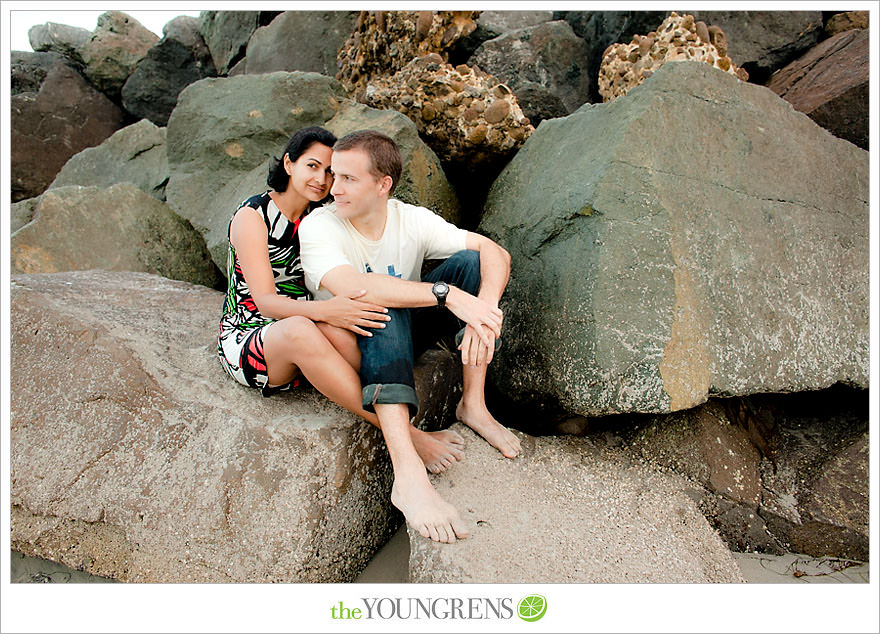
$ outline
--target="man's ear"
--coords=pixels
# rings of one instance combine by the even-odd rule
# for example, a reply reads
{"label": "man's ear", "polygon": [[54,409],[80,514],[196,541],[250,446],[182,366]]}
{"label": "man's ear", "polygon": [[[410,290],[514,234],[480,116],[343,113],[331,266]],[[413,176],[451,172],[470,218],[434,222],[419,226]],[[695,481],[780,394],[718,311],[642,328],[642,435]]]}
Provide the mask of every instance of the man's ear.
{"label": "man's ear", "polygon": [[393,184],[393,179],[388,175],[384,175],[379,181],[380,186],[379,193],[381,195],[389,194],[390,191]]}

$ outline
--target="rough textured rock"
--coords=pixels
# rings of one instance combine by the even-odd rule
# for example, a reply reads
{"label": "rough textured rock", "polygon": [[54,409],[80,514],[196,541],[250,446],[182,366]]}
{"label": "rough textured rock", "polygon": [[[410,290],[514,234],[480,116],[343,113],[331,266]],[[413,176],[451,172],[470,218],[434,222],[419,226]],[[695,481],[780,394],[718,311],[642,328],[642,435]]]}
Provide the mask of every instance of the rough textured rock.
{"label": "rough textured rock", "polygon": [[359,14],[355,11],[286,11],[278,15],[269,25],[256,29],[247,45],[247,63],[246,72],[250,74],[278,71],[298,71],[316,72],[332,77],[338,72],[337,53],[354,29]]}
{"label": "rough textured rock", "polygon": [[11,51],[10,58],[11,73],[10,94],[15,95],[22,93],[37,93],[51,68],[59,63],[64,63],[65,58],[57,52],[29,52]]}
{"label": "rough textured rock", "polygon": [[684,491],[684,483],[674,475],[663,474],[631,460],[622,450],[583,438],[521,436],[524,452],[514,460],[507,459],[461,423],[452,427],[465,438],[466,459],[432,480],[439,493],[456,506],[470,528],[471,536],[452,545],[429,541],[410,528],[410,582],[451,583],[672,583],[743,582],[741,574],[729,551]]}
{"label": "rough textured rock", "polygon": [[[710,395],[725,396],[820,389],[839,381],[855,387],[868,387],[868,153],[834,137],[764,87],[752,85],[702,63],[669,62],[625,98],[606,104],[585,106],[564,119],[549,121],[534,132],[491,188],[480,230],[512,252],[512,275],[506,294],[504,343],[489,371],[506,398],[559,403],[566,411],[586,415],[633,411],[661,413],[686,409],[705,402]],[[713,143],[694,143],[682,152],[683,139],[710,139]]]}
{"label": "rough textured rock", "polygon": [[588,47],[588,68],[590,91],[590,102],[601,102],[601,97],[598,91],[598,79],[600,65],[604,52],[610,44],[629,42],[634,34],[650,32],[667,17],[668,11],[555,11],[554,20],[562,19],[568,22],[576,34],[584,40]]}
{"label": "rough textured rock", "polygon": [[138,64],[159,39],[156,35],[144,27],[132,17],[119,11],[108,11],[98,18],[97,27],[87,42],[78,50],[85,66],[84,73],[91,83],[104,93],[114,99],[118,99],[123,85]]}
{"label": "rough textured rock", "polygon": [[840,389],[784,396],[766,395],[754,399],[759,408],[773,410],[778,430],[778,440],[771,460],[765,458],[761,463],[762,503],[759,511],[770,531],[787,550],[819,557],[830,556],[867,561],[869,557],[869,402],[867,390],[854,391],[835,386]]}
{"label": "rough textured rock", "polygon": [[747,71],[751,82],[763,84],[772,73],[795,59],[819,42],[823,32],[822,11],[693,11],[694,19],[720,27],[726,35],[729,43],[728,55]]}
{"label": "rough textured rock", "polygon": [[30,222],[33,218],[40,201],[40,196],[27,199],[11,204],[10,209],[10,222],[11,232],[13,233]]}
{"label": "rough textured rock", "polygon": [[180,16],[165,25],[162,39],[148,51],[145,57],[126,81],[121,92],[123,107],[138,118],[145,118],[160,126],[165,126],[180,92],[188,85],[203,78],[217,75],[211,55],[199,31],[199,20],[193,17]]}
{"label": "rough textured rock", "polygon": [[835,14],[825,23],[825,31],[827,36],[833,36],[846,31],[854,29],[869,29],[869,11],[851,11]]}
{"label": "rough textured rock", "polygon": [[868,150],[869,76],[869,35],[867,30],[855,29],[842,32],[822,42],[798,59],[773,74],[767,84],[769,88],[791,103],[795,109],[806,114],[820,125],[839,137],[849,140],[864,149]]}
{"label": "rough textured rock", "polygon": [[32,26],[28,31],[28,41],[35,52],[52,51],[78,62],[83,61],[78,50],[91,38],[92,33],[86,29],[50,22]]}
{"label": "rough textured rock", "polygon": [[404,160],[404,170],[395,197],[429,207],[453,222],[458,220],[459,204],[434,154],[419,138],[415,124],[399,113],[378,111],[347,100],[338,81],[322,75],[297,71],[208,79],[193,84],[183,92],[168,125],[168,157],[171,174],[165,194],[171,207],[190,220],[204,236],[215,262],[224,271],[227,254],[227,226],[236,204],[245,198],[266,189],[266,177],[271,157],[280,153],[292,132],[309,125],[322,125],[339,135],[360,129],[376,128],[391,136],[400,145]]}
{"label": "rough textured rock", "polygon": [[48,186],[68,159],[82,149],[99,144],[123,125],[123,112],[104,95],[96,90],[80,75],[63,61],[58,61],[48,71],[37,93],[27,92],[12,96],[10,121],[11,197],[13,202],[38,195]]}
{"label": "rough textured rock", "polygon": [[356,22],[354,31],[339,51],[337,61],[339,71],[336,76],[348,92],[361,102],[367,86],[372,79],[383,76],[391,76],[409,63],[412,59],[436,52],[445,62],[458,40],[472,33],[476,28],[477,11],[361,11]]}
{"label": "rough textured rock", "polygon": [[414,121],[421,135],[443,161],[464,163],[472,167],[503,160],[517,150],[534,129],[524,115],[510,90],[493,77],[463,64],[456,68],[443,62],[439,55],[431,54],[414,60],[392,77],[374,79],[367,88],[365,98],[368,105],[381,109],[396,109]]}
{"label": "rough textured rock", "polygon": [[222,277],[210,258],[202,238],[188,223],[165,205],[128,182],[107,188],[71,186],[46,191],[40,198],[32,221],[14,233],[11,239],[11,264],[13,272],[36,273],[97,269],[120,271],[142,271],[213,287],[221,287]]}
{"label": "rough textured rock", "polygon": [[[475,52],[470,62],[499,79],[513,90],[519,104],[526,116],[537,125],[542,119],[567,115],[589,100],[588,48],[586,43],[575,34],[567,22],[558,20],[510,32],[483,43]],[[547,108],[548,104],[562,104],[562,109],[555,107]]]}
{"label": "rough textured rock", "polygon": [[200,32],[210,51],[215,67],[220,74],[225,74],[245,56],[248,43],[256,28],[269,24],[279,12],[263,11],[201,11],[199,16]]}
{"label": "rough textured rock", "polygon": [[[388,504],[392,473],[380,432],[308,388],[263,399],[258,392],[232,382],[216,359],[216,324],[224,295],[219,292],[146,274],[90,271],[51,275],[14,276],[12,294],[17,310],[11,338],[13,351],[27,351],[12,380],[11,425],[11,540],[13,548],[89,572],[130,582],[351,582],[400,523],[400,514]],[[432,392],[442,392],[450,377],[434,362],[416,368]]]}
{"label": "rough textured rock", "polygon": [[554,19],[552,11],[517,11],[480,11],[476,21],[477,25],[476,29],[468,35],[459,39],[451,53],[450,62],[456,64],[466,62],[483,42],[500,36],[515,30],[536,26]]}
{"label": "rough textured rock", "polygon": [[70,159],[64,166],[50,185],[49,189],[70,185],[107,187],[113,184],[127,182],[135,185],[158,200],[165,200],[164,191],[169,175],[166,151],[165,128],[160,128],[145,119],[117,131],[99,146],[85,149]]}
{"label": "rough textured rock", "polygon": [[645,35],[635,35],[630,43],[610,45],[604,53],[599,73],[599,92],[605,102],[623,95],[649,77],[661,66],[668,61],[689,61],[704,62],[723,71],[731,73],[743,81],[748,80],[748,74],[733,63],[727,53],[728,45],[724,33],[716,25],[708,26],[703,22],[696,22],[691,14],[679,15],[672,11],[669,16],[654,30]]}
{"label": "rough textured rock", "polygon": [[[190,220],[195,228],[204,236],[214,259],[220,269],[226,270],[226,234],[229,217],[241,198],[230,198],[214,203],[220,191],[241,176],[262,165],[282,150],[290,135],[301,127],[323,124],[337,112],[344,97],[342,87],[333,79],[313,73],[292,73],[278,72],[264,75],[242,75],[230,78],[207,78],[189,85],[180,95],[167,127],[167,149],[170,172],[166,193],[168,203],[176,212]],[[259,191],[265,190],[265,170]]]}

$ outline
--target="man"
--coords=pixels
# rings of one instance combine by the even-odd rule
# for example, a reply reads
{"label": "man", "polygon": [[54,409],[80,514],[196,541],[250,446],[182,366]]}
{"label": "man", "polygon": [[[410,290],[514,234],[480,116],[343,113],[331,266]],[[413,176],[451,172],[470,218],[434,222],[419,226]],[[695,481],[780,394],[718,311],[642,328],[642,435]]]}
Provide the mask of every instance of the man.
{"label": "man", "polygon": [[[318,300],[366,289],[363,300],[388,307],[391,318],[384,329],[371,329],[370,336],[358,336],[364,409],[376,412],[395,470],[391,501],[422,536],[449,544],[469,533],[457,510],[442,498],[429,482],[424,463],[415,450],[410,436],[410,419],[419,409],[413,381],[413,359],[446,333],[459,333],[463,367],[463,395],[457,407],[456,416],[510,459],[520,453],[520,441],[487,411],[484,395],[486,372],[501,333],[502,314],[497,305],[509,279],[510,255],[490,239],[458,228],[427,209],[406,204],[391,198],[402,171],[402,156],[393,140],[377,131],[365,130],[346,135],[335,144],[332,161],[334,203],[309,214],[300,226],[301,257],[307,285]],[[422,260],[446,258],[444,262],[421,281]],[[457,459],[453,457],[444,461],[445,468]]]}

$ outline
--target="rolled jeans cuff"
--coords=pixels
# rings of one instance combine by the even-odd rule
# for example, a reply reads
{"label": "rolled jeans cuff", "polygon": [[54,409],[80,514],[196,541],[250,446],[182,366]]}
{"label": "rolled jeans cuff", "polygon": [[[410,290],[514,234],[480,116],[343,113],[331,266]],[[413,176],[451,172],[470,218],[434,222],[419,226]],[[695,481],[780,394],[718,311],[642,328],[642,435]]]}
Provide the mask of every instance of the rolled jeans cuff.
{"label": "rolled jeans cuff", "polygon": [[367,412],[375,413],[374,404],[397,404],[404,403],[408,405],[410,418],[414,417],[418,411],[418,398],[414,388],[406,384],[394,383],[387,383],[383,384],[371,384],[364,386],[362,391],[363,399],[363,407]]}

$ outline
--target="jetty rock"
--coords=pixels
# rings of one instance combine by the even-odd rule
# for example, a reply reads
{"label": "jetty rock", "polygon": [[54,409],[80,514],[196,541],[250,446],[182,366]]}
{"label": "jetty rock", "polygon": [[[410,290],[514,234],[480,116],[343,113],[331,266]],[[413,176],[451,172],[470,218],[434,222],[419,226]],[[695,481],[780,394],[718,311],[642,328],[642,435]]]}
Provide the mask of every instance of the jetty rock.
{"label": "jetty rock", "polygon": [[[13,276],[11,295],[16,311],[11,334],[12,351],[21,359],[11,383],[11,543],[14,550],[56,561],[85,572],[130,582],[351,582],[402,522],[402,516],[390,505],[391,465],[379,430],[307,387],[263,398],[259,391],[239,385],[225,373],[217,358],[217,328],[224,295],[218,291],[149,274],[84,271]],[[415,371],[423,407],[418,424],[429,430],[450,422],[458,396],[452,386],[460,384],[460,362],[439,349],[422,355]]]}
{"label": "jetty rock", "polygon": [[668,62],[640,86],[608,104],[586,105],[568,117],[542,122],[492,186],[479,230],[507,248],[512,256],[511,280],[501,306],[505,313],[504,345],[490,368],[490,375],[507,398],[560,404],[565,410],[586,416],[626,412],[671,412],[700,405],[709,397],[821,389],[839,382],[855,387],[868,387],[869,345],[868,152],[831,135],[765,87],[752,85],[701,62]]}

